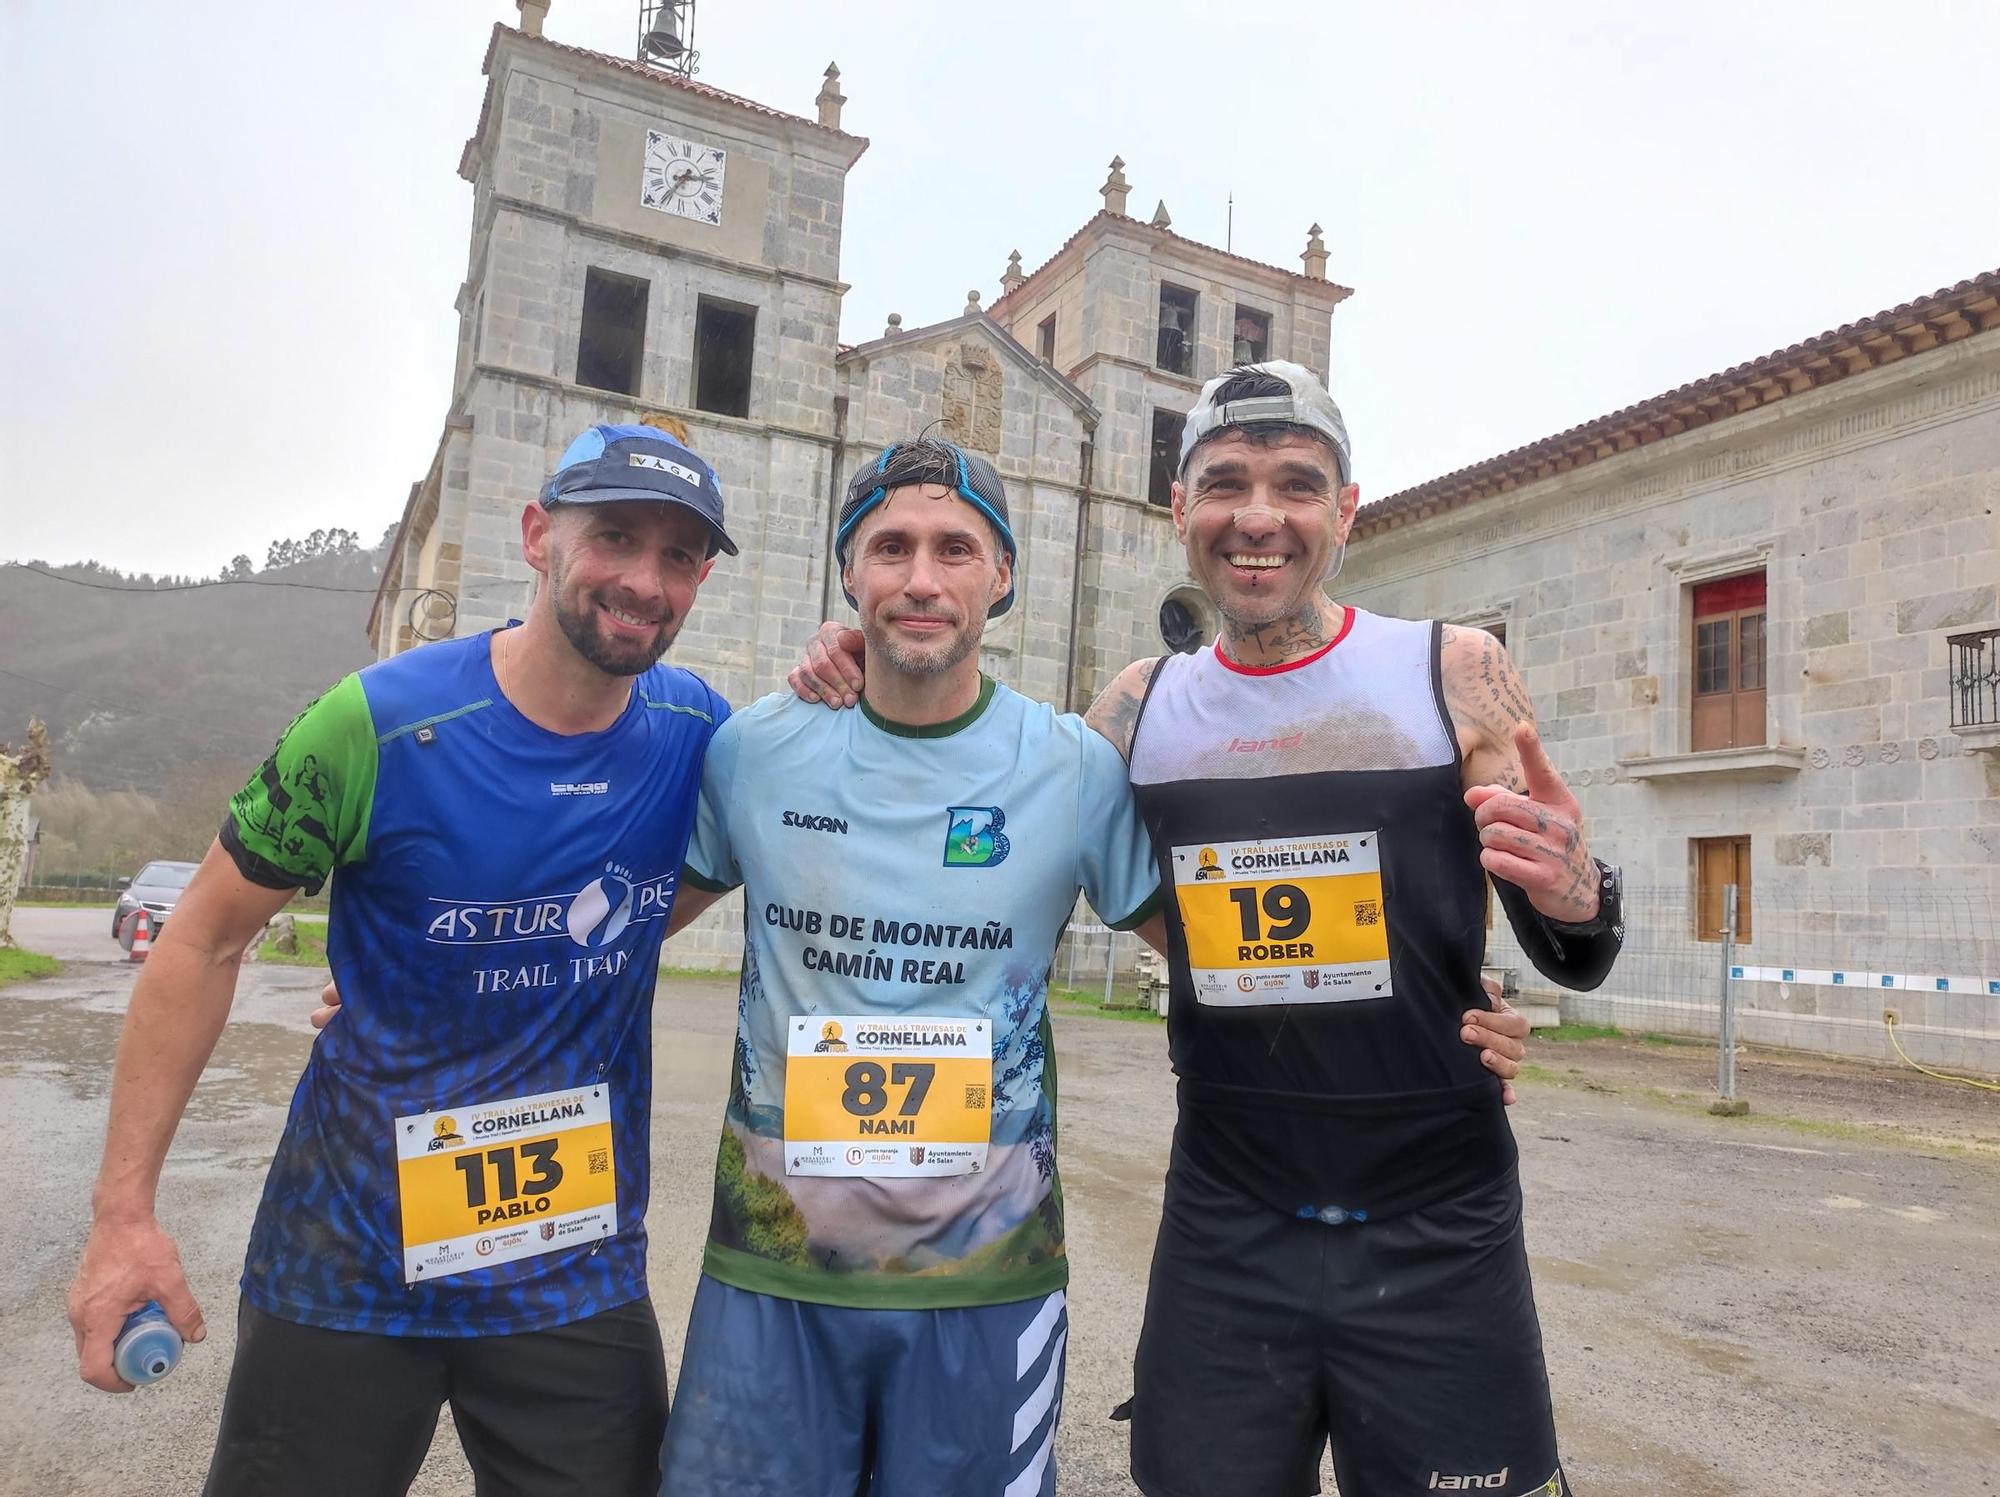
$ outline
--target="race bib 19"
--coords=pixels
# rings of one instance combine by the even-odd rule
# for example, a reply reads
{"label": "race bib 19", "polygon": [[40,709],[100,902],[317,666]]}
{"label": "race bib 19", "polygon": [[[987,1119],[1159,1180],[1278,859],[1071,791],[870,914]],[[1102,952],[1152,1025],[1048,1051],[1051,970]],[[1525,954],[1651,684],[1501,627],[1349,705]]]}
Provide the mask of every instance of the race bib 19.
{"label": "race bib 19", "polygon": [[789,1027],[784,1102],[784,1131],[787,1175],[905,1177],[972,1174],[984,1170],[991,1131],[992,1024],[986,1019],[815,1015],[793,1018]]}
{"label": "race bib 19", "polygon": [[405,1281],[416,1283],[566,1248],[615,1234],[617,1217],[609,1086],[599,1085],[434,1111],[395,1119]]}
{"label": "race bib 19", "polygon": [[1174,883],[1196,1000],[1205,1004],[1227,1006],[1340,1002],[1391,996],[1378,832],[1371,832],[1178,846],[1172,850]]}

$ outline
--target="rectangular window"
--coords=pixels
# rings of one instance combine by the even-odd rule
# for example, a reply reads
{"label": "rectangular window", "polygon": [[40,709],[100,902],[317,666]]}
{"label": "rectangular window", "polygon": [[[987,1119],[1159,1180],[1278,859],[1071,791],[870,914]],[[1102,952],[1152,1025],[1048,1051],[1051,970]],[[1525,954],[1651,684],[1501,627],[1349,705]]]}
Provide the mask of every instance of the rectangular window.
{"label": "rectangular window", "polygon": [[649,286],[646,281],[590,267],[586,271],[582,317],[575,378],[578,384],[628,395],[639,393]]}
{"label": "rectangular window", "polygon": [[1169,373],[1191,377],[1194,367],[1194,353],[1198,299],[1196,292],[1163,283],[1160,292],[1156,354],[1156,366]]}
{"label": "rectangular window", "polygon": [[1053,365],[1055,359],[1056,315],[1052,314],[1038,325],[1037,334],[1037,353],[1039,358]]}
{"label": "rectangular window", "polygon": [[1271,319],[1268,314],[1239,304],[1235,309],[1233,358],[1236,364],[1262,362],[1268,357]]}
{"label": "rectangular window", "polygon": [[1185,414],[1156,409],[1152,414],[1148,491],[1148,502],[1165,508],[1171,504],[1171,487],[1177,475],[1180,444],[1186,420]]}
{"label": "rectangular window", "polygon": [[1726,886],[1734,882],[1738,890],[1736,940],[1747,945],[1751,936],[1751,839],[1745,836],[1693,839],[1695,937],[1700,941],[1717,943],[1722,939]]}
{"label": "rectangular window", "polygon": [[755,309],[700,297],[698,301],[695,338],[694,406],[702,411],[747,418],[749,410],[756,314]]}
{"label": "rectangular window", "polygon": [[1760,571],[1696,585],[1692,590],[1694,625],[1693,643],[1691,750],[1700,751],[1763,745],[1766,741],[1766,575]]}

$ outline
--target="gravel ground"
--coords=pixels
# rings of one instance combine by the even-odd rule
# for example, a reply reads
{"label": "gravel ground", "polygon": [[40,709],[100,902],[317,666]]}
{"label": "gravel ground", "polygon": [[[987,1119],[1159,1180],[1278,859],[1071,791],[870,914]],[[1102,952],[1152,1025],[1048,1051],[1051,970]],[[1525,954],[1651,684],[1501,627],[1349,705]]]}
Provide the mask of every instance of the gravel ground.
{"label": "gravel ground", "polygon": [[[2000,1224],[2000,1097],[1881,1068],[1750,1053],[1738,1073],[1753,1114],[1717,1120],[1702,1109],[1713,1054],[1696,1048],[1595,1041],[1539,1044],[1513,1120],[1524,1157],[1530,1243],[1566,1460],[1579,1493],[1672,1492],[1679,1497],[1898,1490],[1986,1493],[2000,1480],[2000,1290],[1990,1255]],[[114,955],[103,912],[24,910],[15,919],[23,944],[79,957],[62,976],[0,990],[0,1115],[8,1158],[31,1161],[0,1224],[0,1328],[12,1353],[0,1375],[0,1493],[143,1496],[198,1491],[217,1419],[234,1319],[234,1282],[265,1165],[312,1036],[304,1020],[322,975],[309,968],[254,967],[169,1163],[162,1203],[209,1319],[210,1337],[169,1381],[127,1399],[98,1395],[77,1382],[61,1301],[85,1223],[111,1054],[134,967],[87,959]],[[1065,1011],[1058,1018],[1074,1320],[1060,1453],[1063,1497],[1126,1493],[1123,1429],[1103,1417],[1127,1390],[1173,1112],[1162,1027]],[[663,983],[658,1004],[652,1283],[674,1366],[708,1212],[708,1186],[733,1018],[733,985],[693,980]],[[471,1491],[448,1419],[414,1490],[429,1495]]]}

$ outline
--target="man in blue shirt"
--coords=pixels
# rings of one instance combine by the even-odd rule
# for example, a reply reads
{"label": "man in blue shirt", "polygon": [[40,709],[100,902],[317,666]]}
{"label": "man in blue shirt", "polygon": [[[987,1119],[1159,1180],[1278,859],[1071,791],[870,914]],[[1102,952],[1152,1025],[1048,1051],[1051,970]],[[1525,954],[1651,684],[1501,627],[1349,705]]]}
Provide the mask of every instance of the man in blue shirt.
{"label": "man in blue shirt", "polygon": [[524,556],[542,579],[524,624],[409,652],[347,677],[305,711],[241,793],[134,989],[119,1052],[92,1227],[69,1302],[84,1380],[120,1392],[110,1344],[129,1311],[157,1299],[186,1339],[201,1340],[202,1318],[153,1203],[169,1141],[230,1009],[239,953],[294,892],[333,880],[328,956],[347,1009],[308,1061],[267,1179],[244,1270],[236,1355],[208,1492],[364,1495],[406,1491],[448,1401],[482,1492],[652,1491],[666,1404],[664,1365],[645,1278],[653,988],[707,743],[729,709],[689,672],[660,664],[718,550],[732,552],[714,471],[681,444],[649,426],[600,426],[580,436],[522,519]]}

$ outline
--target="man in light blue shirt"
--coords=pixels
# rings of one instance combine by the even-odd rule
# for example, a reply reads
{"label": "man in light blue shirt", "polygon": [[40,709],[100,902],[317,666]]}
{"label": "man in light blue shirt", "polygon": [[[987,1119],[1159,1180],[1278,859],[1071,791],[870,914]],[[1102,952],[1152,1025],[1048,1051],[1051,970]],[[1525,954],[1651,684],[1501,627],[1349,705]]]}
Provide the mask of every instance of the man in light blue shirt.
{"label": "man in light blue shirt", "polygon": [[674,925],[739,883],[745,888],[746,938],[732,1083],[719,1155],[711,1230],[663,1455],[666,1494],[945,1491],[1051,1494],[1067,1331],[1062,1197],[1055,1160],[1056,1101],[1046,991],[1051,956],[1080,888],[1106,923],[1161,942],[1157,872],[1116,748],[1083,723],[982,676],[976,652],[986,619],[1012,605],[1014,546],[1002,483],[991,465],[944,442],[920,441],[891,447],[851,485],[835,541],[846,592],[860,612],[872,664],[860,712],[833,714],[781,692],[735,715],[712,740]]}

